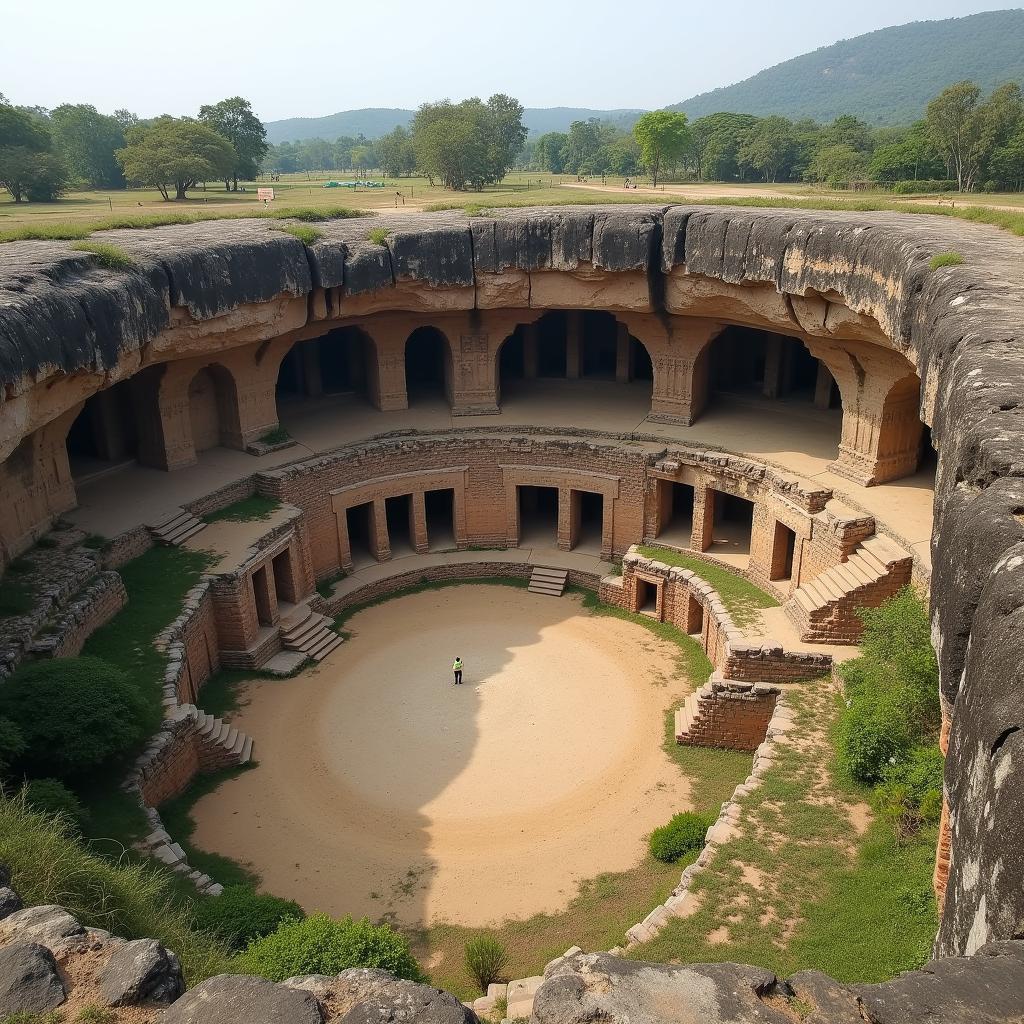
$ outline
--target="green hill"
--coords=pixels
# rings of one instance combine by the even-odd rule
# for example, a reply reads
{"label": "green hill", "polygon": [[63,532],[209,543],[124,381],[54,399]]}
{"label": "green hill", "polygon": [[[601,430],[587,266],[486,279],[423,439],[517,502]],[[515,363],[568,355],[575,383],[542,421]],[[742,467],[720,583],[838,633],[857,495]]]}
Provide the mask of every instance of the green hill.
{"label": "green hill", "polygon": [[[270,143],[276,145],[282,142],[295,142],[315,138],[330,140],[343,136],[357,137],[361,134],[370,140],[391,132],[398,125],[408,126],[414,115],[414,110],[398,108],[364,108],[355,110],[343,111],[317,118],[302,117],[266,122],[267,138]],[[527,108],[524,112],[523,122],[531,135],[539,135],[552,131],[567,131],[572,121],[596,118],[613,123],[622,130],[629,130],[643,111],[638,109],[599,110],[586,108],[553,107],[549,108]]]}
{"label": "green hill", "polygon": [[778,114],[794,119],[806,117],[827,122],[844,113],[854,114],[873,124],[905,123],[921,117],[929,100],[949,84],[971,78],[986,90],[1008,80],[1024,81],[1024,9],[985,12],[958,19],[914,23],[879,30],[830,45],[771,67],[744,81],[695,96],[669,108],[684,111],[693,119],[719,110],[763,115]]}

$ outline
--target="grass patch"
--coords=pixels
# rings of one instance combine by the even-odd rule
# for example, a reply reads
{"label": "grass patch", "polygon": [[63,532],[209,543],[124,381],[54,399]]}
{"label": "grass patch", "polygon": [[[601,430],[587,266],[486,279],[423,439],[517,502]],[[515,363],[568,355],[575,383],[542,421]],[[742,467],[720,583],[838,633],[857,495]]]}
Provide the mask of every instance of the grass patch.
{"label": "grass patch", "polygon": [[333,593],[334,585],[346,577],[348,574],[345,570],[341,570],[331,575],[320,580],[316,584],[316,590],[325,600],[329,600]]}
{"label": "grass patch", "polygon": [[276,229],[289,234],[300,240],[304,245],[310,246],[322,239],[324,232],[308,224],[299,224],[297,225],[287,225],[280,228]]}
{"label": "grass patch", "polygon": [[281,444],[291,440],[291,436],[285,427],[279,425],[262,435],[258,440],[263,444],[272,445]]}
{"label": "grass patch", "polygon": [[87,926],[102,928],[129,939],[152,937],[159,940],[180,957],[189,985],[229,969],[228,950],[223,944],[193,929],[190,908],[177,900],[171,880],[165,873],[125,861],[116,864],[89,851],[59,820],[27,810],[22,800],[0,795],[0,862],[10,866],[14,886],[28,905],[57,904],[64,907]]}
{"label": "grass patch", "polygon": [[73,250],[91,253],[96,257],[96,262],[102,267],[109,270],[126,271],[132,269],[137,265],[135,259],[117,245],[101,242],[80,242],[72,246]]}
{"label": "grass patch", "polygon": [[950,252],[939,253],[931,257],[929,264],[930,269],[934,271],[943,267],[960,265],[964,263],[963,257],[957,251],[948,251]]}
{"label": "grass patch", "polygon": [[217,772],[199,774],[185,792],[161,805],[159,809],[166,830],[182,848],[190,865],[195,869],[205,873],[224,886],[245,885],[255,890],[260,883],[260,876],[249,867],[222,855],[207,852],[193,845],[190,841],[196,827],[191,812],[197,802],[204,796],[214,791],[224,782],[250,769],[251,765],[232,768]]}
{"label": "grass patch", "polygon": [[210,523],[225,521],[235,522],[256,521],[265,521],[280,507],[280,503],[276,499],[268,498],[258,494],[254,494],[206,515],[203,518],[205,522]]}
{"label": "grass patch", "polygon": [[15,575],[28,573],[34,570],[35,566],[29,557],[18,557],[8,563],[6,571]]}
{"label": "grass patch", "polygon": [[0,243],[31,240],[72,240],[85,239],[97,232],[121,229],[146,229],[175,225],[191,224],[214,220],[247,219],[269,219],[276,220],[295,219],[307,222],[374,216],[375,212],[341,207],[312,208],[308,207],[286,207],[273,210],[251,208],[244,211],[181,211],[151,214],[121,215],[80,222],[62,222],[35,224],[0,230]]}
{"label": "grass patch", "polygon": [[14,581],[4,581],[0,589],[0,619],[5,618],[22,616],[31,612],[35,604],[35,598],[34,589],[26,583],[16,580]]}
{"label": "grass patch", "polygon": [[108,547],[111,543],[109,539],[101,535],[93,533],[87,536],[81,542],[81,546],[94,550],[102,550]]}
{"label": "grass patch", "polygon": [[388,229],[382,227],[371,229],[367,234],[367,240],[375,244],[382,246],[386,246],[389,233]]}
{"label": "grass patch", "polygon": [[722,567],[685,554],[655,546],[639,546],[638,550],[645,557],[693,571],[717,590],[723,603],[738,626],[746,626],[756,622],[759,610],[779,606],[779,601],[746,579]]}
{"label": "grass patch", "polygon": [[702,897],[698,911],[686,919],[673,919],[659,937],[630,954],[637,959],[689,963],[734,961],[762,965],[784,977],[802,969],[820,969],[845,982],[876,982],[921,965],[928,956],[937,921],[930,885],[935,833],[921,834],[911,846],[897,844],[890,825],[879,817],[859,836],[853,826],[855,805],[863,803],[865,792],[848,788],[831,769],[838,704],[828,680],[790,693],[788,698],[803,746],[782,746],[775,765],[758,789],[744,799],[738,836],[718,849],[708,868],[694,880],[693,891]]}

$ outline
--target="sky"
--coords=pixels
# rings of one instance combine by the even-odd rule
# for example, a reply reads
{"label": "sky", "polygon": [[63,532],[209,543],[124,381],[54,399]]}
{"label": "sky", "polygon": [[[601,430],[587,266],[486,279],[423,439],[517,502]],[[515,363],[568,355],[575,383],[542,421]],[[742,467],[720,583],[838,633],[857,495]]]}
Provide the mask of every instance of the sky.
{"label": "sky", "polygon": [[764,68],[841,39],[916,20],[935,20],[1002,8],[966,0],[854,0],[842,3],[801,0],[690,3],[685,0],[589,0],[585,5],[564,0],[289,0],[191,4],[141,3],[137,0],[0,0],[0,91],[13,103],[51,108],[65,102],[90,103],[105,114],[124,107],[142,116],[196,114],[200,105],[235,95],[246,96],[263,121],[366,107],[415,107],[424,101],[508,92],[528,107],[657,108],[745,78]]}

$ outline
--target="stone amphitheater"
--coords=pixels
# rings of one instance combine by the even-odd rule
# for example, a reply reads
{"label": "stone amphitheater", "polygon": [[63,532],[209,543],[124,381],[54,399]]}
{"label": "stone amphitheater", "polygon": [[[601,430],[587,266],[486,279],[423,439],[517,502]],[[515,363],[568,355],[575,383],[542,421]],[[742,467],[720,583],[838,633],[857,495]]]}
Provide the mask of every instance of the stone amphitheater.
{"label": "stone amphitheater", "polygon": [[[0,268],[0,569],[48,536],[34,563],[40,599],[30,614],[0,620],[0,675],[31,659],[73,655],[126,604],[119,568],[157,543],[213,552],[213,562],[157,641],[164,658],[164,721],[125,782],[149,815],[148,853],[214,895],[219,881],[191,867],[157,809],[203,772],[250,761],[261,740],[203,710],[203,685],[222,667],[288,675],[339,656],[333,616],[420,582],[520,576],[543,601],[570,583],[696,637],[715,671],[676,714],[677,742],[751,751],[753,766],[670,897],[605,953],[570,949],[539,977],[520,980],[469,1007],[445,993],[369,970],[274,983],[223,975],[186,991],[173,952],[141,938],[129,943],[84,926],[57,908],[21,908],[15,876],[0,885],[0,1015],[17,1010],[9,977],[32,978],[46,1009],[95,991],[111,1006],[158,1005],[161,1022],[474,1021],[504,997],[510,1015],[549,1024],[590,1021],[1007,1021],[1024,1019],[1024,420],[1024,242],[994,228],[929,216],[672,206],[597,206],[389,217],[386,245],[368,240],[372,220],[331,221],[311,246],[259,220],[103,232],[135,262],[116,272],[62,242],[6,243]],[[909,584],[927,596],[940,675],[945,787],[934,883],[942,913],[930,963],[881,985],[842,985],[814,971],[783,980],[761,966],[648,964],[621,956],[686,911],[690,882],[734,828],[740,798],[755,789],[794,729],[785,694],[794,681],[827,674],[860,637],[859,609],[880,604]],[[639,551],[645,543],[685,552],[749,578],[781,603],[754,628],[736,621],[704,578]],[[254,495],[277,503],[266,519],[208,523],[210,514]],[[955,249],[963,264],[931,270],[930,257]],[[84,953],[92,966],[86,979],[67,964]],[[80,543],[91,534],[109,539],[102,549]]]}

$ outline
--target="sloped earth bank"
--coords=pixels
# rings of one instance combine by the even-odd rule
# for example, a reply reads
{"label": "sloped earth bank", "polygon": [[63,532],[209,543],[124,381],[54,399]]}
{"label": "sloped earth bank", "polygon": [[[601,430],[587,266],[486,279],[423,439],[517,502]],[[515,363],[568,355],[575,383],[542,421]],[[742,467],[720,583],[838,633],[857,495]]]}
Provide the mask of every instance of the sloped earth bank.
{"label": "sloped earth bank", "polygon": [[[662,748],[664,711],[692,688],[689,680],[675,678],[678,649],[634,623],[586,614],[577,597],[547,598],[509,587],[470,585],[407,595],[357,613],[347,624],[353,637],[320,665],[292,680],[252,682],[234,724],[257,739],[259,767],[227,782],[195,805],[195,845],[253,864],[268,890],[299,901],[306,909],[386,918],[408,927],[438,921],[474,926],[565,909],[582,879],[634,867],[644,856],[646,835],[676,812],[691,807],[689,783]],[[457,654],[465,661],[464,684],[455,687],[450,665]]]}

